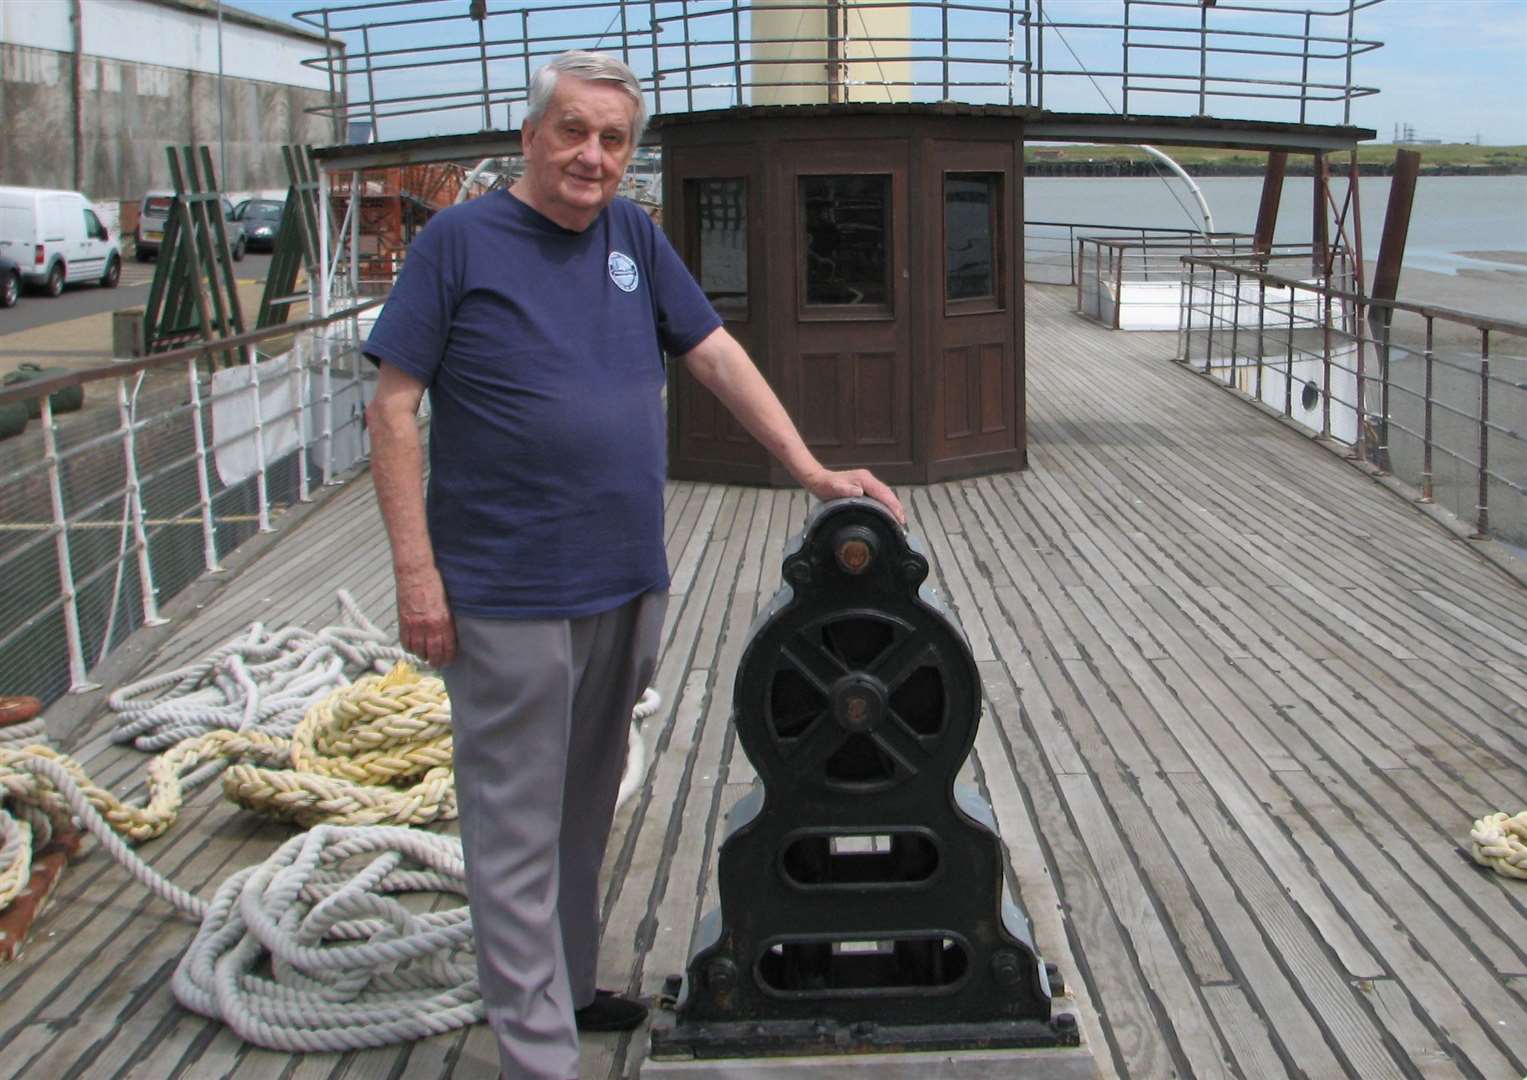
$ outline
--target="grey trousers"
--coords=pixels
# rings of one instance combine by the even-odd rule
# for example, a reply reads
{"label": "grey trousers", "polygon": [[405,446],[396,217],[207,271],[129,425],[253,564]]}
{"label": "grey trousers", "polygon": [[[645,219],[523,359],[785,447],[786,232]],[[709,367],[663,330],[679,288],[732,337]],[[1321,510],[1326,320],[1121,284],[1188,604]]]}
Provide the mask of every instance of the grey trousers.
{"label": "grey trousers", "polygon": [[458,658],[442,672],[451,702],[457,797],[481,991],[506,1078],[577,1078],[579,1047],[573,1011],[594,1001],[599,927],[598,879],[626,760],[631,709],[653,674],[667,602],[667,594],[647,593],[610,612],[573,620],[510,620],[457,617]]}

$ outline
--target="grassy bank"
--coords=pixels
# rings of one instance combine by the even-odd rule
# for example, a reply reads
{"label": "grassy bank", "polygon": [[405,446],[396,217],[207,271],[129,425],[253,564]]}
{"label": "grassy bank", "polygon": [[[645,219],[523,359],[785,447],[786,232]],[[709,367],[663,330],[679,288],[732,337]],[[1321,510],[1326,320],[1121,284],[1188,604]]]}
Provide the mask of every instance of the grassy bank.
{"label": "grassy bank", "polygon": [[[1527,146],[1480,146],[1469,144],[1436,144],[1403,147],[1421,153],[1423,172],[1459,173],[1527,173]],[[1069,144],[1052,146],[1029,145],[1025,159],[1030,166],[1076,169],[1088,167],[1101,170],[1131,172],[1137,167],[1145,167],[1150,155],[1134,146]],[[1190,172],[1225,175],[1234,173],[1261,174],[1265,164],[1265,155],[1251,150],[1167,146],[1161,148]],[[1394,163],[1397,147],[1389,144],[1369,144],[1358,148],[1358,164],[1365,173],[1385,170]],[[1307,155],[1290,155],[1287,168],[1290,173],[1309,172],[1312,159]],[[1345,153],[1330,156],[1331,168],[1345,167],[1347,158]]]}

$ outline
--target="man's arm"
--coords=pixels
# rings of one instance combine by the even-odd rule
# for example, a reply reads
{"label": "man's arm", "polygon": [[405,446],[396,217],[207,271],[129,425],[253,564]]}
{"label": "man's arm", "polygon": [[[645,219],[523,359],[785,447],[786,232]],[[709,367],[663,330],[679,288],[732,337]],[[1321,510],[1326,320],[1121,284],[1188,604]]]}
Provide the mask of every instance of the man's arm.
{"label": "man's arm", "polygon": [[403,647],[437,667],[451,663],[455,653],[455,629],[427,530],[423,485],[423,455],[416,418],[425,387],[416,378],[385,362],[380,364],[377,390],[365,413],[372,442],[371,466],[376,494],[391,545],[397,597],[399,636]]}
{"label": "man's arm", "polygon": [[866,495],[884,504],[904,525],[905,511],[893,491],[866,469],[836,471],[824,468],[803,441],[780,401],[739,343],[723,328],[718,328],[683,357],[691,373],[719,399],[737,419],[790,473],[810,493],[822,499]]}

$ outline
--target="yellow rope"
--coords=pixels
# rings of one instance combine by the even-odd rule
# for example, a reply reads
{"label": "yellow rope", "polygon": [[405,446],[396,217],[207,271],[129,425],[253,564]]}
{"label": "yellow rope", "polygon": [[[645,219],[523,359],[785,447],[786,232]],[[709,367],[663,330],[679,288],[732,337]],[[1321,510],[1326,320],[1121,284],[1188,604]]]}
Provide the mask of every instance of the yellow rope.
{"label": "yellow rope", "polygon": [[[131,805],[93,783],[76,761],[41,744],[21,748],[0,746],[0,792],[9,803],[37,807],[59,827],[67,826],[73,813],[67,800],[47,779],[17,766],[30,759],[51,759],[63,767],[78,784],[88,802],[118,834],[137,844],[160,835],[175,821],[183,801],[185,775],[209,762],[234,761],[222,776],[225,795],[241,806],[305,826],[320,824],[422,824],[456,817],[449,705],[441,679],[421,676],[409,665],[400,663],[384,676],[371,675],[336,690],[309,709],[290,740],[262,733],[219,730],[182,742],[149,763],[146,803]],[[25,884],[30,872],[30,843],[7,843],[7,864],[0,868],[0,908],[8,904]]]}
{"label": "yellow rope", "polygon": [[1489,867],[1504,876],[1527,880],[1527,810],[1513,816],[1498,812],[1476,820],[1470,834],[1472,845],[1472,856],[1477,863]]}

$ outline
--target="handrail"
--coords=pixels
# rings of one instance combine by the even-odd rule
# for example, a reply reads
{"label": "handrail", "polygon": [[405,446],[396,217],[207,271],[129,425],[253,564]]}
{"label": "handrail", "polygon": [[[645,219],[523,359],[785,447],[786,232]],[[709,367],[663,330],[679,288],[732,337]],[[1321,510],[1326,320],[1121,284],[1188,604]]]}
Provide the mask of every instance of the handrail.
{"label": "handrail", "polygon": [[[1281,256],[1186,256],[1177,359],[1327,437],[1352,446],[1354,456],[1419,488],[1421,502],[1445,501],[1460,520],[1473,519],[1476,540],[1494,536],[1527,545],[1527,481],[1518,465],[1527,459],[1527,431],[1519,430],[1527,414],[1527,355],[1492,355],[1492,336],[1527,342],[1527,323],[1425,303],[1377,298],[1321,280],[1302,280],[1266,269]],[[1437,341],[1438,322],[1478,333],[1474,350],[1452,345],[1446,353]],[[1433,464],[1437,452],[1469,469],[1470,479],[1438,472]],[[1514,497],[1503,522],[1500,502],[1492,503],[1492,490]],[[1504,376],[1491,365],[1513,363],[1520,374]],[[1512,455],[1505,465],[1492,465],[1492,448],[1497,461],[1503,449]],[[1504,411],[1492,397],[1511,393]],[[1411,317],[1421,319],[1423,334],[1408,323]],[[1452,374],[1439,383],[1438,369]]]}
{"label": "handrail", "polygon": [[188,359],[203,359],[215,354],[238,351],[247,346],[321,327],[352,318],[384,302],[386,298],[378,297],[328,316],[287,323],[185,346],[149,356],[115,359],[104,365],[66,371],[25,382],[0,385],[0,404],[16,401],[28,401],[71,387],[108,379],[115,379],[145,371],[184,363]]}
{"label": "handrail", "polygon": [[[160,605],[203,575],[220,571],[222,555],[257,533],[273,531],[280,507],[311,500],[313,485],[328,485],[367,454],[362,410],[374,381],[362,356],[360,316],[381,301],[371,300],[337,313],[0,388],[0,402],[34,401],[41,420],[41,438],[23,431],[6,442],[0,494],[6,513],[0,531],[0,665],[6,688],[52,701],[66,692],[92,690],[89,671],[133,629],[164,622]],[[204,362],[229,351],[241,353],[275,340],[287,351],[279,357],[225,366]],[[56,416],[54,395],[65,388],[106,387],[79,411]]]}
{"label": "handrail", "polygon": [[[1377,298],[1346,290],[1321,287],[1322,293],[1328,291],[1333,299],[1366,307],[1409,312],[1423,317],[1440,318],[1469,325],[1479,329],[1515,336],[1527,336],[1527,323],[1512,321],[1432,304],[1424,304],[1396,299],[1392,300]],[[1225,263],[1232,261],[1235,256],[1184,256],[1181,261],[1187,264],[1232,269],[1237,275],[1249,277],[1280,287],[1298,287],[1307,289],[1313,286],[1308,282],[1245,266],[1226,267]]]}
{"label": "handrail", "polygon": [[[379,139],[455,133],[441,114],[460,112],[472,131],[512,124],[509,110],[525,101],[531,67],[570,47],[618,53],[632,67],[657,114],[764,102],[769,90],[812,88],[824,101],[888,101],[1045,107],[1045,84],[1083,78],[1120,89],[1128,115],[1131,95],[1155,96],[1153,113],[1172,110],[1174,95],[1197,101],[1185,115],[1205,115],[1207,99],[1297,103],[1282,119],[1303,124],[1312,105],[1340,103],[1339,123],[1349,124],[1351,101],[1378,91],[1353,83],[1352,60],[1382,46],[1354,34],[1353,15],[1381,0],[1348,0],[1339,7],[1318,9],[1185,0],[1125,0],[1123,22],[1076,5],[1045,5],[1043,0],[864,0],[803,0],[764,7],[742,0],[585,0],[482,10],[475,20],[465,8],[446,16],[433,0],[376,0],[302,10],[294,18],[345,42],[347,48],[304,61],[348,91],[314,113],[371,119]],[[1090,68],[1072,58],[1068,33],[1121,36],[1120,61]],[[792,34],[759,24],[765,11],[777,13],[813,28]],[[434,130],[382,131],[401,117],[425,117]],[[867,26],[863,18],[885,19],[904,12],[905,27]],[[1210,57],[1231,58],[1235,74],[1211,73]],[[1260,17],[1261,28],[1244,29],[1235,20],[1247,12]],[[1172,11],[1192,12],[1191,20],[1172,17]],[[428,70],[428,84],[413,77]]]}

